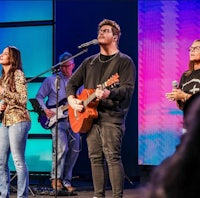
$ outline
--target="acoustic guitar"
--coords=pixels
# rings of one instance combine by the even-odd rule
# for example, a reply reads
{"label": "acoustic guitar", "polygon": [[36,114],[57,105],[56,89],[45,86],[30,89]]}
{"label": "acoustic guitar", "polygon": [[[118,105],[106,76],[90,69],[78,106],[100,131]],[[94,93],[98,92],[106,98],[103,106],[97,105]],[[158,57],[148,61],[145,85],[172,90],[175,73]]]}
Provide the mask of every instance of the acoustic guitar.
{"label": "acoustic guitar", "polygon": [[[91,127],[93,120],[97,118],[98,117],[98,113],[96,109],[99,103],[99,100],[96,100],[95,91],[95,89],[83,89],[80,95],[77,95],[77,98],[81,100],[84,107],[83,111],[81,112],[74,110],[69,104],[68,108],[68,112],[69,120],[72,130],[76,133],[84,133],[88,132]],[[107,87],[114,88],[119,82],[119,76],[117,73],[113,75],[107,81],[102,84],[101,85],[102,89],[107,88]]]}

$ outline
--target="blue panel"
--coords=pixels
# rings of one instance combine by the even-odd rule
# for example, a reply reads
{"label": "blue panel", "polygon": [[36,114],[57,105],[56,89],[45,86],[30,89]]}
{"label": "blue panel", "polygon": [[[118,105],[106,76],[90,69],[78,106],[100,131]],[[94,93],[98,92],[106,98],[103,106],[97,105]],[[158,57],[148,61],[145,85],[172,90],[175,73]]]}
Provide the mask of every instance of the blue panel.
{"label": "blue panel", "polygon": [[0,19],[1,22],[10,22],[29,21],[34,21],[49,20],[53,20],[53,0],[43,0],[38,1],[34,0],[31,1],[31,0],[26,1],[22,0],[8,0],[10,1],[4,0],[0,0],[0,6],[1,10]]}
{"label": "blue panel", "polygon": [[[38,114],[29,110],[33,110],[33,108],[30,102],[31,101],[28,101],[28,105],[27,107],[30,112],[31,119],[32,125],[31,123],[31,128],[29,132],[29,134],[50,134],[51,132],[52,131],[43,128],[38,121]],[[34,82],[32,83],[28,83],[28,99],[33,98],[35,98],[38,90],[39,90],[39,88],[41,84],[41,83],[37,82],[39,83]]]}
{"label": "blue panel", "polygon": [[[0,54],[4,48],[10,45],[14,45],[21,51],[23,67],[24,71],[26,77],[35,77],[44,72],[46,73],[41,76],[42,77],[51,75],[51,71],[47,72],[53,65],[53,25],[45,26],[20,26],[20,23],[18,27],[5,27],[0,28],[0,34],[1,38],[0,47]],[[0,0],[0,6],[1,10],[0,19],[0,23],[4,23],[9,22],[12,26],[12,22],[28,22],[37,21],[53,20],[53,0],[26,0],[28,1],[20,0]],[[51,172],[52,152],[52,139],[28,139],[27,143],[26,152],[26,159],[29,171],[34,172]],[[32,124],[29,134],[50,134],[50,130],[43,129],[37,120],[38,114],[31,111],[33,109],[29,101],[27,107],[30,113]],[[28,88],[28,98],[34,98],[38,90],[41,83],[31,82],[27,84]],[[13,171],[15,170],[11,155],[9,162],[10,170]]]}
{"label": "blue panel", "polygon": [[[26,160],[28,168],[30,172],[49,172],[51,171],[52,155],[52,140],[50,139],[29,139],[27,140],[26,153]],[[9,160],[9,166],[11,171],[15,171],[15,168],[13,163],[12,156],[11,156]]]}
{"label": "blue panel", "polygon": [[[24,70],[26,77],[33,77],[47,70],[52,67],[53,53],[53,26],[32,26],[30,27],[26,27],[4,28],[0,28],[0,33],[1,37],[0,48],[1,52],[6,46],[11,45],[13,45],[20,49],[22,57],[22,61]],[[51,72],[43,75],[44,76],[51,74]]]}

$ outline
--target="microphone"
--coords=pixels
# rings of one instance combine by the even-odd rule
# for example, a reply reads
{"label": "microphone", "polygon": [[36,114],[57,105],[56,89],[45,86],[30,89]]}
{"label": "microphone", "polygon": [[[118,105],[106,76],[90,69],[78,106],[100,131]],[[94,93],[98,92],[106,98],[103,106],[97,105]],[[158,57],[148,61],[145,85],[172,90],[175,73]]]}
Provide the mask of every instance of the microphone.
{"label": "microphone", "polygon": [[56,90],[60,90],[60,76],[56,76],[58,77],[56,78],[54,84],[55,82],[55,88]]}
{"label": "microphone", "polygon": [[172,87],[174,88],[178,88],[178,83],[175,79],[173,82],[172,80]]}
{"label": "microphone", "polygon": [[78,46],[79,49],[84,48],[86,48],[92,45],[94,45],[98,44],[98,40],[96,39],[94,39],[90,41],[82,44]]}

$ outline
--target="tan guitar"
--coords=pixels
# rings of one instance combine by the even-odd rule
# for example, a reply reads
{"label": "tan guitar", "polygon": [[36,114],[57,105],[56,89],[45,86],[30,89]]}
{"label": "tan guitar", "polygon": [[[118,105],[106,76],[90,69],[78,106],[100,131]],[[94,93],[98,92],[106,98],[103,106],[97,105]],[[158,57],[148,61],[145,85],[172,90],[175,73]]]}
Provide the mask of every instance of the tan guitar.
{"label": "tan guitar", "polygon": [[[98,113],[96,109],[98,105],[99,101],[94,99],[96,99],[95,93],[95,89],[83,89],[83,90],[80,95],[77,95],[77,98],[83,101],[84,110],[81,112],[75,111],[69,104],[68,109],[69,120],[72,130],[76,133],[81,132],[79,133],[84,133],[88,132],[91,127],[93,120],[98,117]],[[110,87],[113,88],[119,81],[119,76],[116,72],[116,74],[111,76],[108,80],[101,85],[103,89],[104,88]]]}

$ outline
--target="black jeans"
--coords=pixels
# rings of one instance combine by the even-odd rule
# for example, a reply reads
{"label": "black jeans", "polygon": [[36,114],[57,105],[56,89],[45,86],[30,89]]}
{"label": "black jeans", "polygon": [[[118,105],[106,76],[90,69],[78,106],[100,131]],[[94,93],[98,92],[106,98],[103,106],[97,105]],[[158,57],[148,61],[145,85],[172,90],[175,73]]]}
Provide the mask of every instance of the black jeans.
{"label": "black jeans", "polygon": [[105,161],[106,160],[108,168],[109,178],[112,186],[113,198],[123,198],[124,178],[124,170],[123,165],[121,159],[121,152],[122,138],[124,133],[123,130],[123,126],[104,122],[100,124],[94,124],[91,129],[87,136],[87,141],[90,161],[91,161],[92,174],[94,187],[94,196],[99,198],[101,197],[105,197],[106,178]]}

